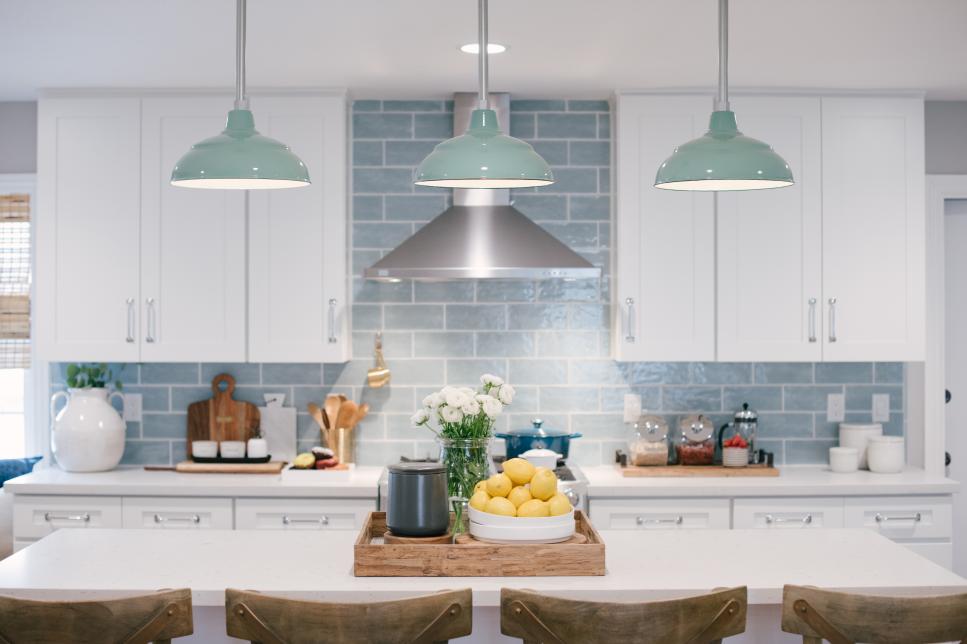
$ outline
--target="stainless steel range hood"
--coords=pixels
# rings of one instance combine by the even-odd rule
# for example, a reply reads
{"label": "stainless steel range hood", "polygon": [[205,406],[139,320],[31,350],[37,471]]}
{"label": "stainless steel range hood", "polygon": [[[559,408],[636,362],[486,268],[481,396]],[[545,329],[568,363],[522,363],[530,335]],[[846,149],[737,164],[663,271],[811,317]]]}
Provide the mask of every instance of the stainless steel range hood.
{"label": "stainless steel range hood", "polygon": [[[433,281],[464,279],[557,279],[600,278],[600,270],[548,233],[511,205],[508,190],[475,189],[469,190],[455,189],[453,193],[454,205],[439,215],[364,272],[366,279],[382,281],[420,280]],[[471,111],[476,107],[477,95],[470,93],[457,93],[454,104],[454,132],[461,132],[466,129]],[[497,111],[499,124],[506,129],[509,125],[509,94],[490,94],[491,108]]]}

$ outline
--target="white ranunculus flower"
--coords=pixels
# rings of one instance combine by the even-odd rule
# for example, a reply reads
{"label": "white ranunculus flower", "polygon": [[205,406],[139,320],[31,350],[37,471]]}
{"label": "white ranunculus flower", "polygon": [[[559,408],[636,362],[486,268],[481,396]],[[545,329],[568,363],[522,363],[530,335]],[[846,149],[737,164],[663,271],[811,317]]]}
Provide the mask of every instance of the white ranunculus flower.
{"label": "white ranunculus flower", "polygon": [[481,397],[480,404],[484,412],[488,417],[493,418],[497,416],[501,413],[503,406],[500,401],[490,395]]}
{"label": "white ranunculus flower", "polygon": [[504,384],[497,390],[497,397],[501,403],[508,405],[512,403],[516,392],[512,386],[508,384]]}
{"label": "white ranunculus flower", "polygon": [[504,383],[503,379],[498,376],[491,374],[483,374],[480,378],[482,384],[487,385],[498,387]]}
{"label": "white ranunculus flower", "polygon": [[414,426],[420,426],[428,422],[429,416],[425,409],[421,409],[414,414],[411,418],[411,422],[412,422]]}
{"label": "white ranunculus flower", "polygon": [[464,414],[468,416],[475,416],[480,413],[481,407],[479,402],[472,398],[462,406],[461,409]]}
{"label": "white ranunculus flower", "polygon": [[464,414],[459,407],[446,405],[440,409],[440,415],[443,421],[447,423],[459,423],[463,418]]}
{"label": "white ranunculus flower", "polygon": [[440,392],[433,392],[425,397],[422,402],[424,406],[429,409],[435,409],[439,407],[444,403],[444,399]]}
{"label": "white ranunculus flower", "polygon": [[459,409],[461,407],[471,398],[462,390],[453,388],[449,388],[449,390],[442,392],[447,406]]}

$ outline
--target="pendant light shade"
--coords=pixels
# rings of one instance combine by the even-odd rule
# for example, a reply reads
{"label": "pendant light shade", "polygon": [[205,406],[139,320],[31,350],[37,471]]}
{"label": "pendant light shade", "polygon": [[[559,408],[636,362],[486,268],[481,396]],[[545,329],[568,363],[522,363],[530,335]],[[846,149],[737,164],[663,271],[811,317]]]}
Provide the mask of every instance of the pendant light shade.
{"label": "pendant light shade", "polygon": [[[478,78],[479,82],[478,109],[473,111],[467,133],[439,143],[418,167],[415,184],[445,188],[479,188],[490,189],[536,187],[552,184],[554,180],[550,166],[528,143],[502,133],[499,128],[496,112],[488,108],[488,47],[481,47],[478,56]],[[478,0],[478,43],[488,43],[487,30],[487,0]]]}
{"label": "pendant light shade", "polygon": [[171,184],[180,187],[222,189],[271,189],[309,186],[310,181],[306,165],[285,144],[260,134],[255,128],[253,114],[248,108],[248,100],[245,91],[245,50],[246,0],[237,0],[236,85],[235,108],[228,113],[226,128],[219,134],[195,144],[176,164],[171,175]]}
{"label": "pendant light shade", "polygon": [[729,111],[714,111],[711,116],[709,130],[704,136],[680,145],[659,168],[655,181],[655,187],[672,190],[702,191],[751,190],[783,187],[793,185],[793,176],[787,163],[766,143],[744,135],[737,129],[734,112]]}
{"label": "pendant light shade", "polygon": [[793,176],[788,164],[766,143],[744,135],[738,130],[734,113],[729,109],[728,92],[728,0],[719,0],[719,69],[718,90],[708,132],[703,136],[681,145],[662,163],[657,172],[654,185],[661,189],[688,191],[731,191],[776,188],[794,185]]}

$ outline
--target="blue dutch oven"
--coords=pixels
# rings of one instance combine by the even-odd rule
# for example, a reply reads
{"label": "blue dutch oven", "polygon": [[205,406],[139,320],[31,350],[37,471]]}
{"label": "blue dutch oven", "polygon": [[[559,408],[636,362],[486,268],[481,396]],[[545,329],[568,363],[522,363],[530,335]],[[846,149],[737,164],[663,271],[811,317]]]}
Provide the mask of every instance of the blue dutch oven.
{"label": "blue dutch oven", "polygon": [[508,459],[517,457],[531,449],[548,449],[562,455],[565,460],[568,456],[570,439],[582,437],[581,433],[569,433],[557,430],[546,429],[542,427],[543,421],[539,419],[533,419],[531,428],[516,430],[494,434],[498,438],[506,440],[506,455]]}

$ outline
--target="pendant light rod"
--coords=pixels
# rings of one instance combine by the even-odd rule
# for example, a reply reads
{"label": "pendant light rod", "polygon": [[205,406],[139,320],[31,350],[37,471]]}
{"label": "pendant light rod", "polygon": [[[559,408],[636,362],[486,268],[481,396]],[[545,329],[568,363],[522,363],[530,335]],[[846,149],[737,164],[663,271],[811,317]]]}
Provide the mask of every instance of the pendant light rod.
{"label": "pendant light rod", "polygon": [[[489,80],[488,55],[488,0],[478,0],[478,47],[479,51],[478,58],[479,94],[478,99],[479,109],[488,109],[488,84]],[[241,3],[245,0],[239,0]]]}
{"label": "pendant light rod", "polygon": [[236,26],[236,92],[234,105],[236,110],[241,109],[248,109],[248,98],[246,94],[246,26],[247,0],[236,0],[237,15]]}
{"label": "pendant light rod", "polygon": [[714,111],[729,111],[728,80],[728,40],[729,32],[728,17],[729,11],[728,0],[719,0],[718,22],[719,50],[719,63],[718,86],[714,107]]}

